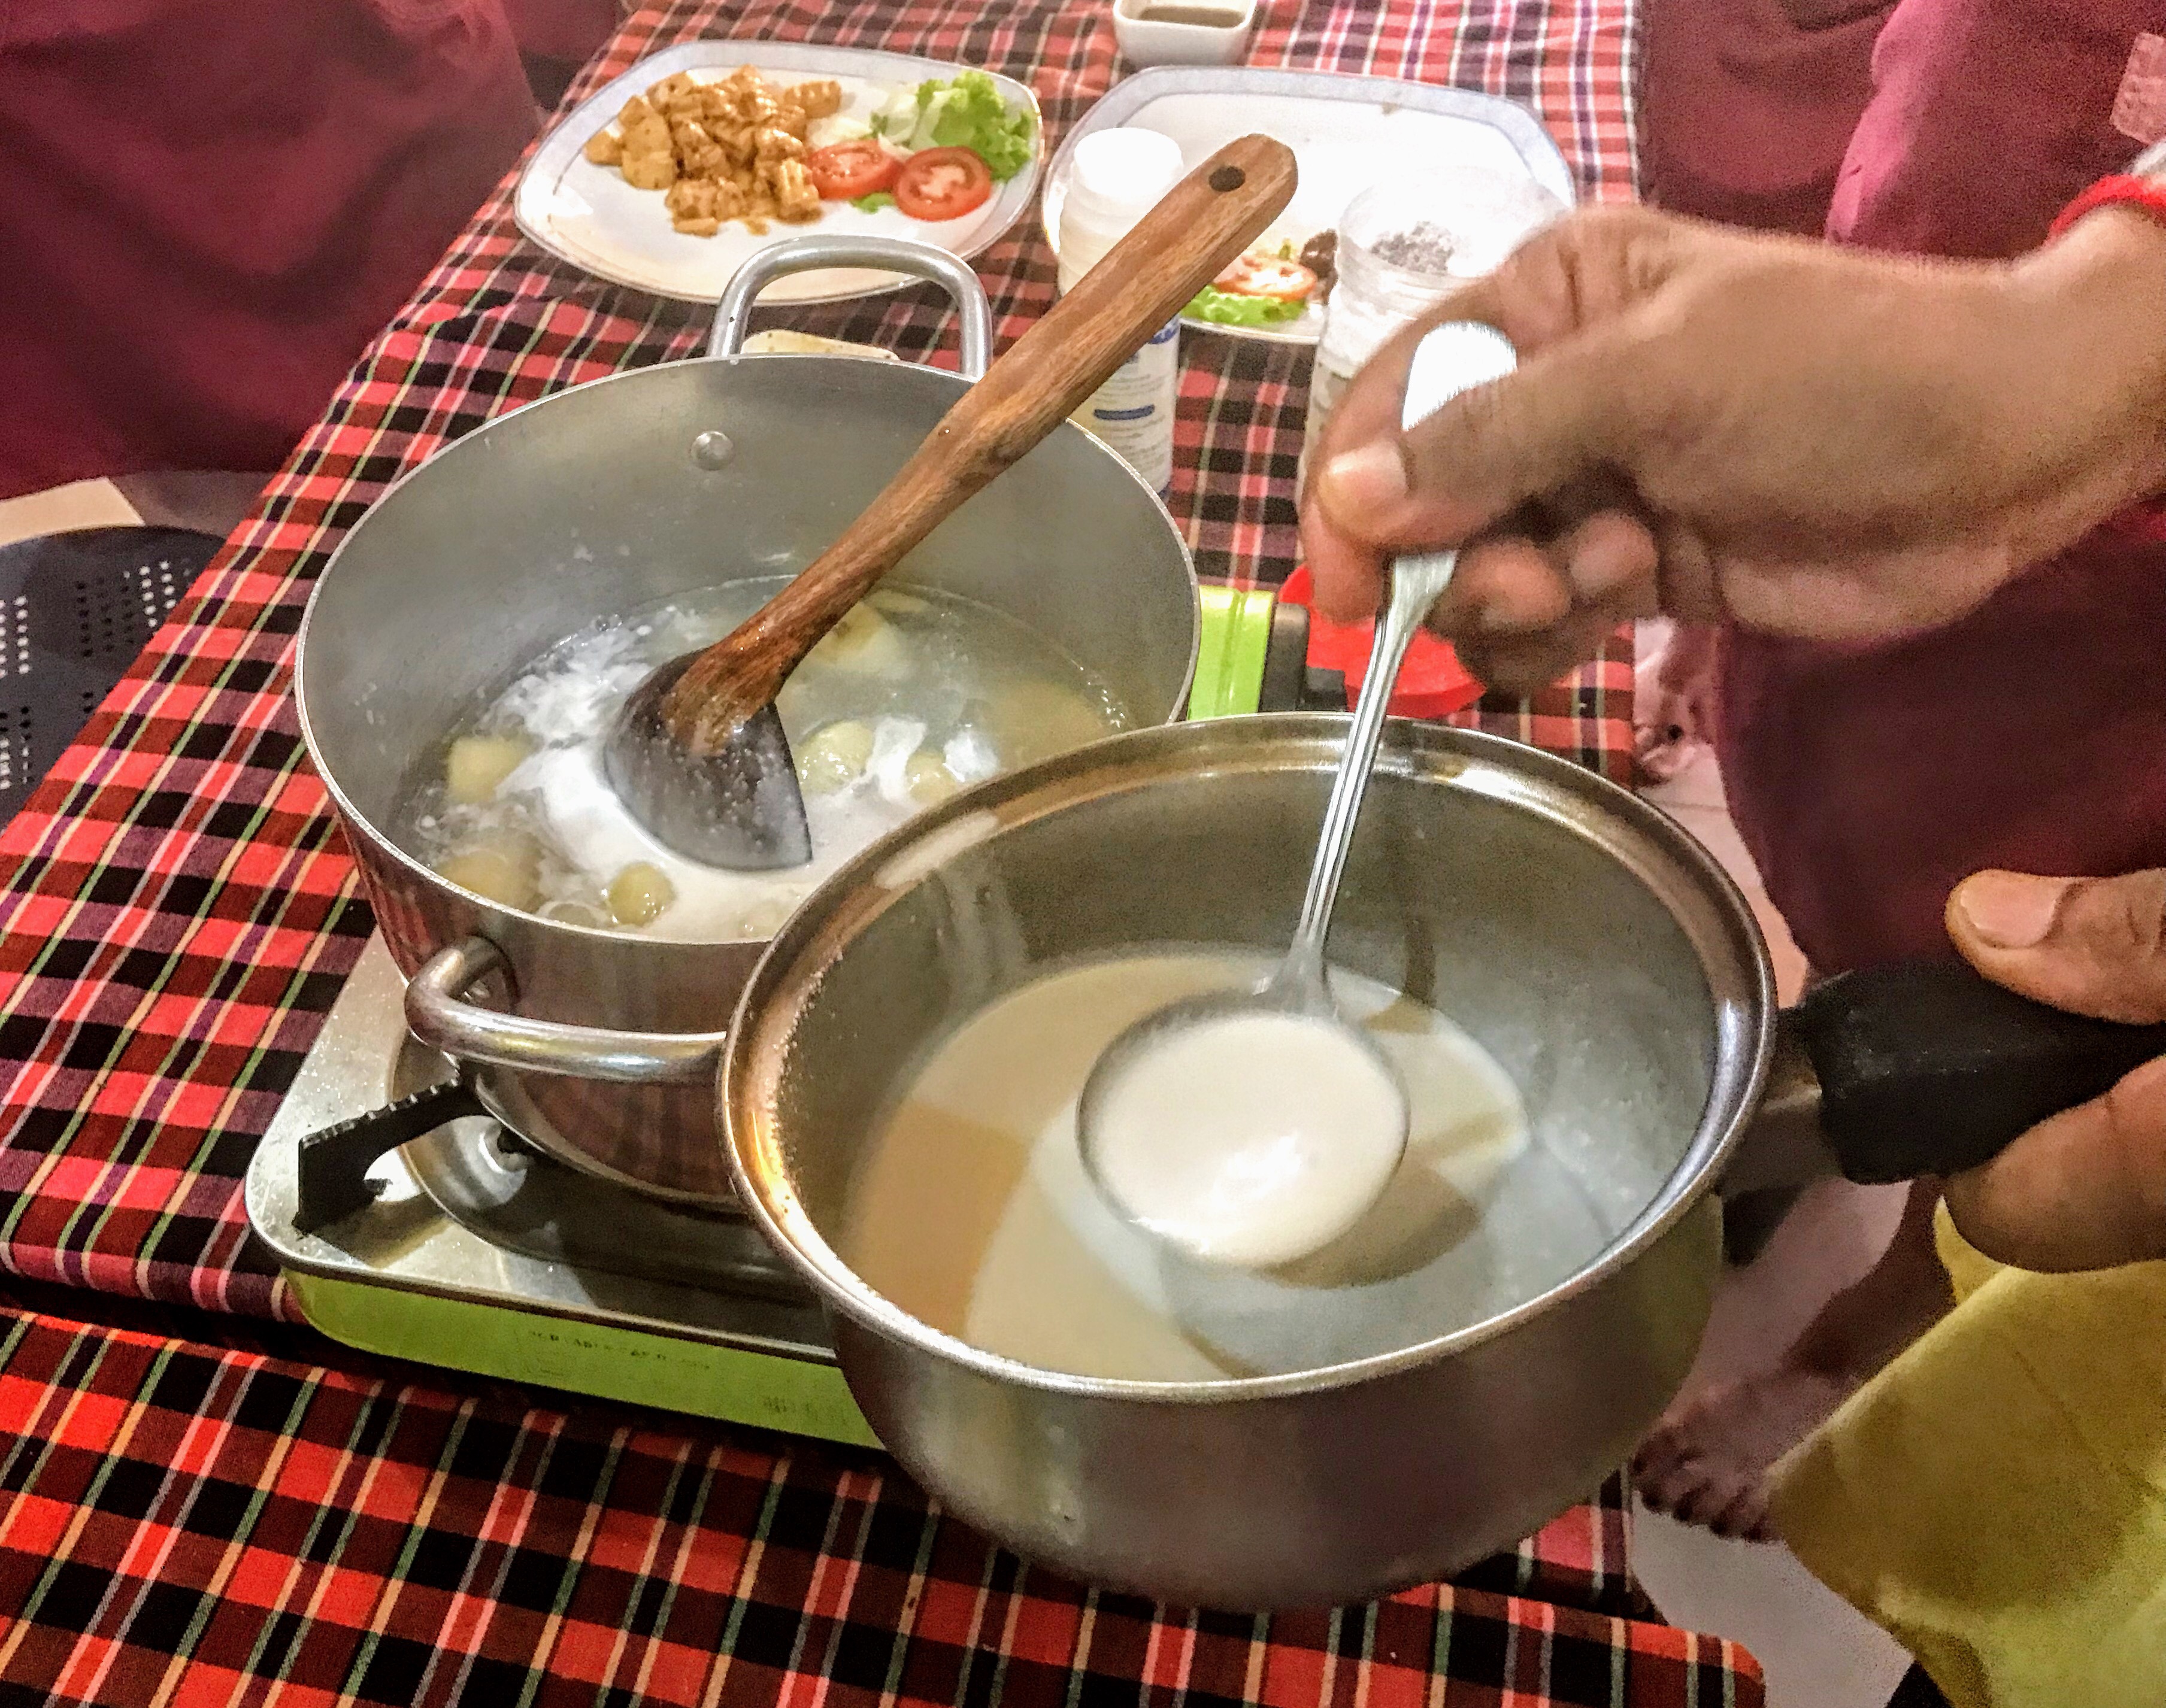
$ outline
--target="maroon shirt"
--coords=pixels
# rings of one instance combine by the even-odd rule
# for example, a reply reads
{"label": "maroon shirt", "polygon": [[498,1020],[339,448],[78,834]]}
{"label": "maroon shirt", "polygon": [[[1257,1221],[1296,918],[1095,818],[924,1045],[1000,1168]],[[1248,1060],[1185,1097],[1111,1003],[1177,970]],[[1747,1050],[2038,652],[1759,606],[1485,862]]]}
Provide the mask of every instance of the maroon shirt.
{"label": "maroon shirt", "polygon": [[[1733,816],[1799,946],[1824,973],[1913,956],[1952,954],[1941,921],[1947,892],[1967,874],[1990,866],[2058,875],[2109,874],[2166,863],[2166,546],[2104,530],[2016,581],[1957,625],[1875,648],[1776,640],[1733,628],[1725,631],[1715,736]],[[1835,240],[1894,251],[1978,257],[2015,255],[2043,241],[2056,213],[2092,180],[2124,167],[2146,140],[2116,128],[2139,37],[2166,34],[2166,0],[1905,0],[1894,8],[1871,55],[1870,98],[1850,121],[1851,134],[1831,188],[1825,235]],[[1765,44],[1765,13],[1741,12],[1729,0],[1656,0],[1656,44],[1688,36],[1687,17],[1704,28],[1693,64],[1742,63],[1720,40],[1741,17]],[[1670,176],[1689,193],[1741,181],[1730,136],[1714,128],[1699,136],[1706,164]],[[1835,108],[1802,129],[1794,165],[1757,184],[1825,179],[1819,150]],[[1694,144],[1677,112],[1647,117],[1675,156]],[[1825,66],[1833,38],[1825,31],[1797,31],[1801,62]]]}
{"label": "maroon shirt", "polygon": [[350,365],[422,278],[532,134],[538,118],[499,0],[48,0],[0,8],[0,498],[82,477],[155,470],[273,470],[325,405]]}

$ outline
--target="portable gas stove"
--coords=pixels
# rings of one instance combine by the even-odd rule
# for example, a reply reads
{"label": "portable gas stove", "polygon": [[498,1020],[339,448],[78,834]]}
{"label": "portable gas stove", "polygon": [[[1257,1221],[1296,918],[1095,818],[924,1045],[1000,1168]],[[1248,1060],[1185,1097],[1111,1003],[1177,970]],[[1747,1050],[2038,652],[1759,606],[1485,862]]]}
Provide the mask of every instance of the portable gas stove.
{"label": "portable gas stove", "polygon": [[[379,939],[371,939],[252,1160],[245,1193],[251,1223],[272,1248],[310,1324],[334,1338],[373,1352],[842,1442],[874,1443],[836,1367],[823,1312],[746,1220],[680,1210],[607,1184],[540,1156],[467,1100],[447,1062],[411,1041],[403,1019],[404,981]],[[304,1170],[303,1140],[333,1134],[328,1154],[320,1139]],[[367,1152],[403,1136],[406,1141],[371,1161]]]}
{"label": "portable gas stove", "polygon": [[[404,982],[380,939],[371,939],[252,1160],[245,1189],[249,1220],[275,1255],[309,1322],[333,1338],[372,1352],[844,1442],[876,1445],[836,1365],[824,1311],[745,1218],[676,1207],[592,1178],[542,1156],[483,1111],[445,1060],[413,1041],[403,1020]],[[1191,717],[1285,708],[1345,709],[1343,678],[1307,670],[1308,613],[1262,592],[1207,588]]]}

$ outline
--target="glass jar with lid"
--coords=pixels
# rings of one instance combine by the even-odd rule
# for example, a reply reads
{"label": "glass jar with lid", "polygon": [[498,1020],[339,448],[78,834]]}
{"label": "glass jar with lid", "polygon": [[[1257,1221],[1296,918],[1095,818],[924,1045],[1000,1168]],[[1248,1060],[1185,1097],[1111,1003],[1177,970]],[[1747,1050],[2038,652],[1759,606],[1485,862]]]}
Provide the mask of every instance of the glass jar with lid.
{"label": "glass jar with lid", "polygon": [[1534,180],[1482,166],[1463,165],[1375,186],[1352,202],[1337,227],[1333,279],[1312,373],[1297,489],[1304,489],[1313,454],[1333,409],[1350,380],[1386,341],[1466,280],[1493,270],[1525,239],[1565,213],[1563,203]]}

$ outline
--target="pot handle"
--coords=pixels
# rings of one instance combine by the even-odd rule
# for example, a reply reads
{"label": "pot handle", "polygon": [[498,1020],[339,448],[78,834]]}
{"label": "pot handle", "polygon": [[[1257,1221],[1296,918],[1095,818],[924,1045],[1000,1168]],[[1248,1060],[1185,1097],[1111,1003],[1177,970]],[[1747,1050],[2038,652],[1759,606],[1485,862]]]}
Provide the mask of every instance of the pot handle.
{"label": "pot handle", "polygon": [[718,303],[707,353],[711,357],[737,356],[749,332],[750,313],[759,293],[772,281],[794,273],[832,267],[857,266],[901,273],[941,285],[954,302],[959,318],[959,372],[972,382],[983,377],[991,358],[993,329],[990,306],[979,277],[968,264],[947,250],[906,240],[814,235],[788,240],[758,251],[743,262],[727,283]]}
{"label": "pot handle", "polygon": [[[1858,1183],[1881,1183],[1959,1172],[1987,1162],[2037,1121],[2106,1093],[2126,1073],[2166,1052],[2166,1025],[2125,1025],[2068,1014],[2010,992],[1960,962],[1915,962],[1842,974],[1816,988],[1781,1018],[1782,1046],[1801,1053],[1818,1085],[1818,1127],[1842,1173]],[[1788,1075],[1779,1054],[1767,1113],[1780,1115],[1787,1082],[1794,1115],[1801,1088],[1793,1053]]]}
{"label": "pot handle", "polygon": [[632,1084],[711,1083],[717,1072],[726,1033],[658,1034],[578,1025],[526,1017],[471,1004],[463,999],[470,987],[494,973],[510,983],[510,970],[501,952],[485,938],[472,936],[439,952],[417,970],[407,985],[404,1013],[409,1030],[418,1041],[458,1062],[490,1065],[522,1072]]}

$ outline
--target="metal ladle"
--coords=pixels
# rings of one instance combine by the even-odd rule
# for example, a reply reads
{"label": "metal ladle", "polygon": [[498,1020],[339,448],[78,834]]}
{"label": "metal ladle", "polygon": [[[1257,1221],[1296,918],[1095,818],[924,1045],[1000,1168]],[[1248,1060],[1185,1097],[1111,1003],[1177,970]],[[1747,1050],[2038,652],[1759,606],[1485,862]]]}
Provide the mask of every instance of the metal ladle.
{"label": "metal ladle", "polygon": [[[1451,581],[1458,553],[1449,551],[1395,559],[1367,669],[1327,806],[1302,911],[1286,958],[1260,988],[1191,997],[1149,1014],[1118,1035],[1094,1064],[1078,1102],[1078,1135],[1084,1168],[1117,1215],[1202,1262],[1272,1268],[1319,1251],[1358,1223],[1387,1189],[1404,1154],[1410,1119],[1404,1085],[1395,1067],[1369,1035],[1345,1020],[1328,985],[1325,951],[1332,914],[1398,672],[1414,633]],[[1416,347],[1401,418],[1409,430],[1461,393],[1514,372],[1517,355],[1502,334],[1476,322],[1439,325]],[[1132,1077],[1152,1070],[1183,1081],[1183,1099],[1261,1108],[1250,1141],[1245,1110],[1236,1144],[1217,1162],[1179,1152],[1190,1134],[1158,1130],[1149,1082]],[[1300,1079],[1302,1062],[1315,1063],[1315,1039],[1280,1029],[1272,1050],[1269,1020],[1322,1030],[1370,1123],[1350,1131],[1341,1122],[1361,1114],[1339,1108],[1323,1118],[1328,1131],[1302,1131],[1297,1105],[1316,1089]],[[1249,1024],[1254,1035],[1216,1063],[1169,1052],[1196,1046],[1207,1028]],[[1214,1077],[1239,1060],[1239,1083]],[[1129,1161],[1140,1150],[1140,1175]]]}

